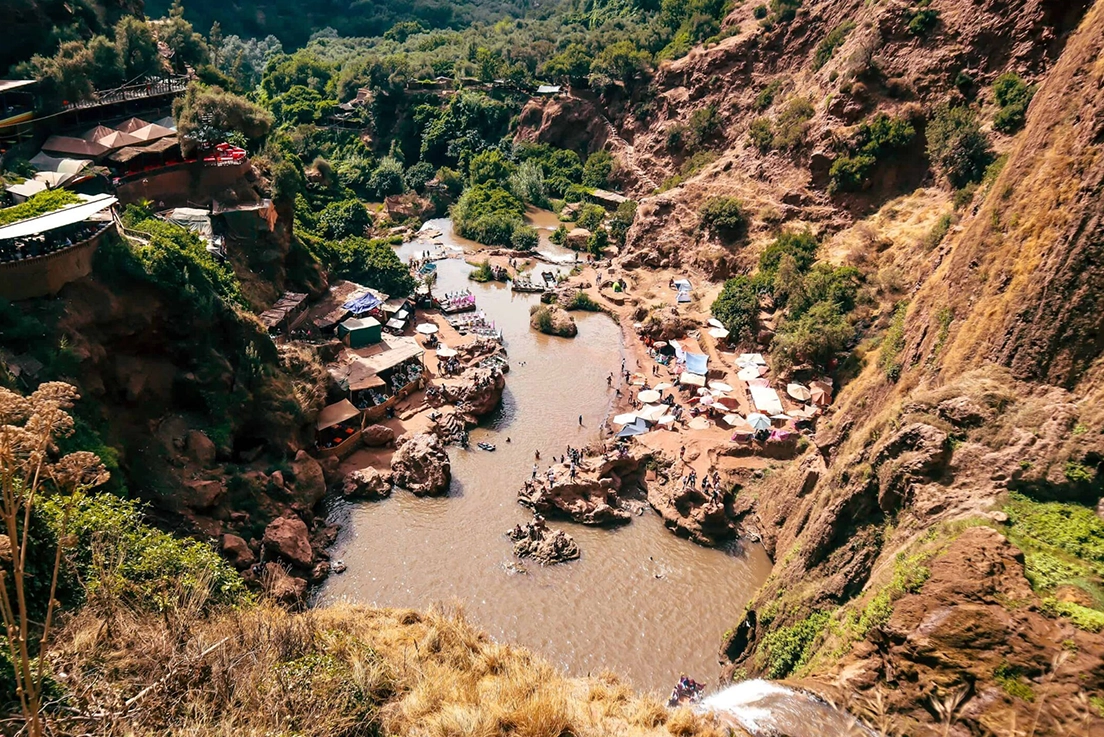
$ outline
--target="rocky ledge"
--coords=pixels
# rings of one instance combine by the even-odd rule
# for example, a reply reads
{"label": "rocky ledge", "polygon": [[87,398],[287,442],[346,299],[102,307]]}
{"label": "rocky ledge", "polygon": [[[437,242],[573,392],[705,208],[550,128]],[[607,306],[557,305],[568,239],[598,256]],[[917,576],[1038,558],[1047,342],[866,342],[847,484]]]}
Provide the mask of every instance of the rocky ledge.
{"label": "rocky ledge", "polygon": [[665,485],[649,484],[647,497],[649,504],[661,515],[667,528],[680,536],[686,537],[698,544],[713,547],[736,536],[736,526],[725,506],[725,500],[721,494],[688,486],[673,480]]}
{"label": "rocky ledge", "polygon": [[472,418],[470,425],[474,423],[476,418],[487,414],[496,408],[500,402],[506,384],[504,372],[499,367],[487,368],[472,367],[465,370],[459,377],[442,382],[432,396],[427,398],[434,407],[449,404],[454,405],[462,413]]}
{"label": "rocky ledge", "polygon": [[531,558],[543,565],[550,565],[580,558],[580,551],[574,539],[562,530],[548,528],[545,524],[543,518],[538,516],[534,521],[524,526],[519,525],[508,533],[508,537],[514,541],[514,555],[520,558]]}
{"label": "rocky ledge", "polygon": [[451,482],[451,468],[449,459],[443,443],[439,436],[429,433],[420,433],[410,436],[398,438],[398,448],[391,461],[394,484],[407,489],[418,496],[443,495],[447,493]]}
{"label": "rocky ledge", "polygon": [[519,492],[519,502],[543,515],[566,517],[583,524],[600,525],[628,523],[631,518],[630,512],[620,506],[619,496],[637,483],[647,455],[638,450],[627,452],[612,450],[596,456],[583,457],[572,475],[570,463],[556,464],[543,473],[536,473]]}
{"label": "rocky ledge", "polygon": [[576,337],[578,330],[576,324],[572,316],[558,306],[541,304],[532,306],[530,324],[531,328],[545,334],[563,337]]}

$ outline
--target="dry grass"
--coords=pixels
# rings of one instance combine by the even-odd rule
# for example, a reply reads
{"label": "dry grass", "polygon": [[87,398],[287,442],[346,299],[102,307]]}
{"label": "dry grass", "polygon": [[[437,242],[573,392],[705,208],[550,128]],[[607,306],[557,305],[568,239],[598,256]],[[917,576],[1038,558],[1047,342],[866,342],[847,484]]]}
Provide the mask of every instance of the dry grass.
{"label": "dry grass", "polygon": [[153,618],[117,608],[104,612],[91,605],[67,621],[53,658],[54,669],[71,697],[72,714],[53,724],[58,734],[197,735],[354,735],[385,734],[448,737],[455,735],[541,737],[568,735],[722,735],[709,718],[681,710],[671,714],[653,698],[639,696],[610,673],[591,679],[569,679],[530,652],[494,642],[465,622],[461,613],[437,609],[424,613],[343,605],[295,613],[263,604],[209,618],[185,610],[170,618]]}

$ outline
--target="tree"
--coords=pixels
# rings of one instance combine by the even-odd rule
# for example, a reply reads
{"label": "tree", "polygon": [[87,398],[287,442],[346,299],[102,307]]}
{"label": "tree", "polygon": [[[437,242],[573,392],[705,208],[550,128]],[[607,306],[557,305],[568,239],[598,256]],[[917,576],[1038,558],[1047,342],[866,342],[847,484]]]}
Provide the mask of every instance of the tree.
{"label": "tree", "polygon": [[618,208],[610,219],[608,225],[611,237],[618,246],[622,246],[625,244],[627,233],[629,229],[634,221],[637,208],[637,203],[632,200],[627,200],[618,204]]}
{"label": "tree", "polygon": [[510,190],[517,196],[525,201],[538,207],[547,207],[549,203],[546,188],[544,172],[540,165],[534,161],[524,161],[510,177]]}
{"label": "tree", "polygon": [[217,87],[207,87],[194,82],[188,86],[184,96],[174,101],[173,110],[183,150],[189,154],[197,148],[206,148],[226,140],[233,133],[239,133],[251,144],[255,144],[264,138],[270,130],[273,120],[267,111],[244,98]]}
{"label": "tree", "polygon": [[505,158],[498,149],[489,149],[474,156],[471,160],[469,167],[469,175],[472,184],[494,184],[503,185],[507,183],[510,177],[516,170],[516,166]]}
{"label": "tree", "polygon": [[115,27],[115,45],[122,64],[125,78],[129,80],[150,76],[157,76],[162,72],[163,62],[158,52],[156,40],[148,24],[134,16],[129,15],[122,18]]}
{"label": "tree", "polygon": [[506,189],[492,184],[482,184],[469,187],[451,209],[454,227],[459,235],[490,245],[510,245],[515,227],[521,222],[524,211],[524,204]]}
{"label": "tree", "polygon": [[286,125],[296,125],[314,123],[320,120],[335,107],[335,101],[324,98],[319,92],[302,85],[293,85],[287,92],[274,99],[269,107],[279,123]]}
{"label": "tree", "polygon": [[405,190],[404,170],[402,164],[395,157],[387,156],[382,159],[370,177],[369,186],[380,198],[392,195],[402,194]]}
{"label": "tree", "polygon": [[582,183],[585,187],[604,188],[608,186],[608,181],[613,170],[614,160],[610,153],[603,149],[592,154],[588,157],[583,170]]}
{"label": "tree", "polygon": [[586,204],[580,209],[576,218],[576,224],[578,227],[593,231],[599,228],[606,216],[606,212],[604,208],[595,204]]}
{"label": "tree", "polygon": [[404,180],[406,187],[420,193],[424,192],[426,183],[434,178],[435,172],[433,166],[427,162],[417,162],[409,167],[404,175]]}
{"label": "tree", "polygon": [[217,20],[213,22],[208,35],[208,42],[211,59],[211,63],[217,67],[219,66],[221,49],[224,41],[220,24]]}
{"label": "tree", "polygon": [[334,78],[336,70],[333,65],[319,58],[309,51],[301,50],[291,55],[273,58],[266,67],[261,83],[262,90],[272,99],[296,85],[301,85],[325,94],[328,86]]}
{"label": "tree", "polygon": [[333,265],[333,271],[341,278],[349,279],[381,291],[392,296],[405,296],[410,294],[415,286],[415,280],[389,243],[383,239],[368,239],[361,237],[349,237],[335,244],[335,249],[337,262]]}
{"label": "tree", "polygon": [[539,234],[533,227],[520,223],[514,227],[511,237],[511,245],[516,249],[522,251],[530,251],[537,247],[539,243]]}
{"label": "tree", "polygon": [[777,271],[783,258],[787,254],[793,257],[800,272],[805,273],[815,261],[819,243],[815,235],[809,229],[799,232],[785,232],[779,235],[760,255],[759,266],[760,272],[772,279]]}
{"label": "tree", "polygon": [[88,75],[95,89],[104,90],[119,86],[124,80],[124,70],[115,43],[103,35],[96,35],[88,43],[89,64],[88,69]]}
{"label": "tree", "polygon": [[649,53],[638,48],[632,41],[623,40],[606,47],[594,58],[591,67],[590,79],[596,86],[607,87],[619,82],[629,84],[640,74],[648,68],[650,61]]}
{"label": "tree", "polygon": [[832,302],[819,302],[796,319],[786,319],[780,327],[772,343],[771,364],[777,371],[784,372],[794,365],[809,362],[824,369],[835,355],[845,349],[854,335],[854,328],[848,317]]}
{"label": "tree", "polygon": [[711,306],[712,315],[720,321],[730,333],[730,339],[737,343],[753,340],[757,331],[759,304],[758,306],[759,295],[751,279],[742,274],[726,281],[721,292]]}
{"label": "tree", "polygon": [[571,43],[561,52],[548,60],[541,69],[542,74],[552,79],[568,82],[576,82],[585,78],[591,70],[592,56],[583,44]]}
{"label": "tree", "polygon": [[1020,76],[1012,72],[1001,75],[995,82],[993,88],[994,100],[1000,109],[994,118],[993,128],[1001,132],[1011,134],[1020,129],[1025,121],[1027,108],[1035,92],[1034,87],[1029,87]]}
{"label": "tree", "polygon": [[195,68],[207,62],[209,55],[207,45],[203,38],[183,16],[184,10],[181,0],[173,0],[168,18],[163,20],[158,29],[158,37],[172,52],[171,63],[175,71],[182,73],[189,67]]}
{"label": "tree", "polygon": [[400,44],[405,43],[410,36],[425,32],[427,29],[418,20],[408,20],[399,22],[395,24],[382,35],[385,39],[394,41]]}
{"label": "tree", "polygon": [[992,149],[987,136],[981,130],[973,110],[966,107],[953,107],[945,103],[937,108],[927,127],[927,152],[932,163],[956,189],[981,180],[992,158]]}
{"label": "tree", "polygon": [[349,199],[328,204],[321,212],[318,219],[319,229],[326,238],[338,240],[354,237],[362,236],[371,224],[371,219],[366,209],[360,201]]}

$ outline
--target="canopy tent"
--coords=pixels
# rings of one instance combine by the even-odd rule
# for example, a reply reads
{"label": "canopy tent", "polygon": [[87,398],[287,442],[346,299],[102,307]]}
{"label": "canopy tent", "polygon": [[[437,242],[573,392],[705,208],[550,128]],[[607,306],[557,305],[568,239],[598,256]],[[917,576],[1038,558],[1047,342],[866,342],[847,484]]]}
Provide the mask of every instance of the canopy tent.
{"label": "canopy tent", "polygon": [[660,425],[666,426],[671,425],[676,421],[676,417],[671,414],[665,414],[659,418],[656,422]]}
{"label": "canopy tent", "polygon": [[786,392],[790,397],[798,401],[808,401],[811,399],[812,395],[808,388],[800,384],[794,383],[787,384]]}
{"label": "canopy tent", "polygon": [[107,134],[96,139],[96,142],[111,149],[117,149],[142,143],[142,139],[130,134],[114,130]]}
{"label": "canopy tent", "polygon": [[708,384],[709,388],[721,392],[731,392],[733,389],[733,387],[723,382],[717,381],[710,381]]}
{"label": "canopy tent", "polygon": [[728,330],[724,328],[712,327],[708,332],[709,335],[715,339],[720,340],[728,338],[730,334]]}
{"label": "canopy tent", "polygon": [[677,294],[676,298],[676,302],[680,304],[687,303],[691,302],[690,293],[689,291],[680,290]]}
{"label": "canopy tent", "polygon": [[822,388],[818,386],[813,386],[810,390],[810,399],[816,404],[822,406],[827,406],[830,402],[830,394]]}
{"label": "canopy tent", "polygon": [[768,364],[760,353],[745,353],[738,356],[736,363],[740,366],[751,366],[755,365],[764,366]]}
{"label": "canopy tent", "polygon": [[728,409],[734,411],[740,409],[740,404],[738,398],[723,396],[715,398],[715,403]]}
{"label": "canopy tent", "polygon": [[648,428],[645,422],[638,418],[633,423],[628,424],[619,431],[617,435],[618,438],[624,438],[636,436],[644,434],[648,432]]}
{"label": "canopy tent", "polygon": [[336,403],[324,407],[319,416],[317,423],[317,430],[323,430],[351,419],[360,415],[360,411],[346,398]]}
{"label": "canopy tent", "polygon": [[642,403],[651,403],[659,401],[661,396],[659,391],[653,390],[644,390],[639,393],[637,397]]}
{"label": "canopy tent", "polygon": [[768,387],[761,387],[753,385],[749,385],[749,389],[752,395],[752,399],[755,406],[759,411],[771,415],[782,414],[784,409],[780,399],[776,391]]}
{"label": "canopy tent", "polygon": [[618,415],[613,418],[613,423],[620,425],[626,425],[634,423],[637,419],[636,413],[624,413]]}
{"label": "canopy tent", "polygon": [[759,413],[749,413],[746,420],[753,430],[758,431],[763,430],[767,430],[771,428],[771,422],[770,418],[763,414]]}
{"label": "canopy tent", "polygon": [[130,132],[133,137],[141,141],[152,141],[174,135],[175,130],[167,127],[156,124],[149,124],[134,131]]}
{"label": "canopy tent", "polygon": [[637,417],[648,422],[655,422],[662,416],[667,413],[668,409],[667,405],[650,404],[636,412]]}
{"label": "canopy tent", "polygon": [[150,125],[150,123],[137,117],[133,117],[116,126],[117,130],[132,134],[137,130]]}
{"label": "canopy tent", "polygon": [[386,323],[386,327],[393,330],[399,330],[401,331],[404,327],[406,323],[402,320],[393,318]]}
{"label": "canopy tent", "polygon": [[682,279],[675,280],[673,284],[675,289],[679,291],[690,291],[692,288],[691,284],[686,278]]}
{"label": "canopy tent", "polygon": [[93,128],[85,132],[81,137],[84,141],[96,142],[110,134],[118,132],[114,129],[103,125],[98,125]]}
{"label": "canopy tent", "polygon": [[58,172],[55,171],[51,172],[40,172],[36,173],[33,179],[44,184],[47,187],[53,189],[60,187],[69,182],[77,177],[76,173]]}
{"label": "canopy tent", "polygon": [[89,141],[79,138],[55,135],[48,138],[42,146],[42,150],[76,157],[97,158],[102,156],[109,152],[109,148],[95,141]]}
{"label": "canopy tent", "polygon": [[0,228],[0,240],[20,238],[71,225],[84,221],[116,204],[118,199],[109,195],[98,195],[78,204],[70,205],[43,215],[19,221]]}
{"label": "canopy tent", "polygon": [[704,375],[708,373],[708,358],[705,354],[691,353],[687,352],[685,355],[686,369],[692,373]]}
{"label": "canopy tent", "polygon": [[21,183],[6,185],[3,189],[16,197],[21,197],[26,199],[49,188],[46,182],[36,178],[34,179],[28,179]]}
{"label": "canopy tent", "polygon": [[89,159],[78,159],[58,157],[54,157],[42,152],[40,152],[28,161],[37,171],[44,172],[60,172],[76,174],[92,163]]}
{"label": "canopy tent", "polygon": [[339,367],[330,369],[331,376],[339,382],[345,382],[350,391],[358,391],[385,386],[385,382],[377,375],[374,369],[361,360],[357,359]]}
{"label": "canopy tent", "polygon": [[174,117],[170,115],[153,122],[160,126],[166,127],[175,132],[177,131],[176,123]]}
{"label": "canopy tent", "polygon": [[723,422],[724,422],[731,427],[735,428],[742,425],[747,425],[744,419],[738,414],[731,413],[729,414],[725,414],[722,418]]}
{"label": "canopy tent", "polygon": [[680,384],[700,387],[704,387],[706,380],[705,376],[687,371],[680,374],[679,379]]}
{"label": "canopy tent", "polygon": [[396,338],[390,337],[386,342],[389,349],[363,359],[365,363],[378,372],[382,372],[399,365],[411,359],[418,358],[424,354],[424,349],[412,338]]}

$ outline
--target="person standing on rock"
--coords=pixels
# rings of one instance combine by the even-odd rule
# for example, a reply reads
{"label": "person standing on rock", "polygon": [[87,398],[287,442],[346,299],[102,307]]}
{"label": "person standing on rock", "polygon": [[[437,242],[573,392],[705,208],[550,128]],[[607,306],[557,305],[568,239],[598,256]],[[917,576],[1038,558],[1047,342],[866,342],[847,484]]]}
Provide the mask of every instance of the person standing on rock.
{"label": "person standing on rock", "polygon": [[536,463],[533,464],[532,475],[531,479],[535,479],[537,475],[538,469],[538,467]]}

